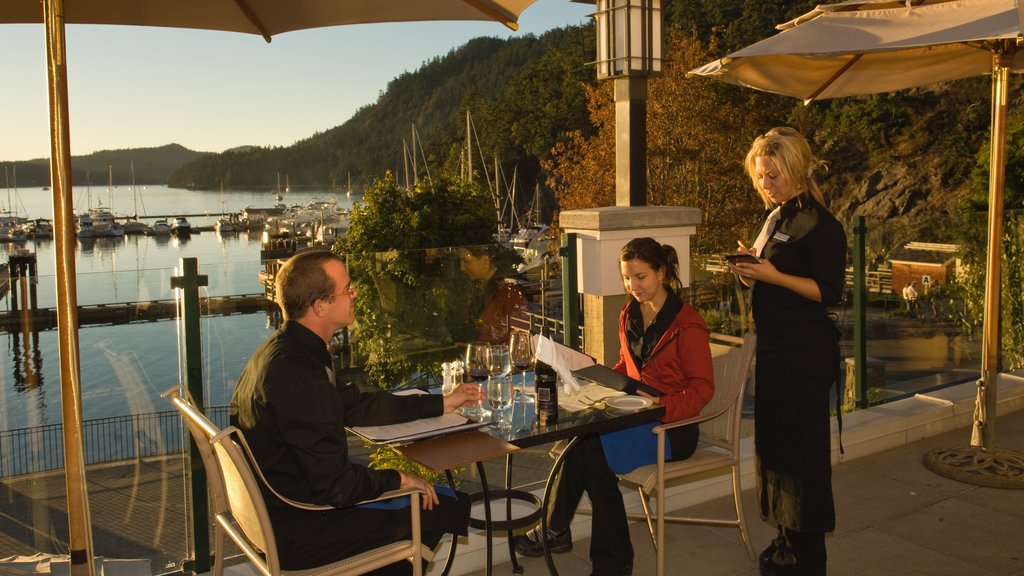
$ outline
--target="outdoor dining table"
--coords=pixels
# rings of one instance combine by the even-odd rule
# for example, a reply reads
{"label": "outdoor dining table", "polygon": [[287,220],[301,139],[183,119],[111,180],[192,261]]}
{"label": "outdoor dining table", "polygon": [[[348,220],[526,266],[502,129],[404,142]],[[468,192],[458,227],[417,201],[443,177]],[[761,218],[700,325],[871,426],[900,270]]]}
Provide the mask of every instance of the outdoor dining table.
{"label": "outdoor dining table", "polygon": [[[511,563],[516,574],[523,572],[517,561],[511,536],[514,529],[531,525],[540,517],[543,534],[547,528],[547,512],[555,479],[567,455],[581,436],[610,432],[653,421],[663,416],[666,408],[658,403],[632,410],[620,410],[593,407],[572,411],[560,407],[557,422],[540,427],[528,411],[533,410],[534,404],[517,400],[512,410],[519,409],[528,413],[513,414],[513,427],[504,429],[493,426],[446,435],[395,447],[398,452],[426,467],[436,471],[446,471],[472,463],[477,465],[482,486],[481,494],[472,496],[488,504],[492,500],[482,462],[502,455],[506,455],[506,475],[505,488],[495,493],[495,498],[505,500],[506,508],[504,520],[492,522],[490,505],[484,504],[484,518],[482,524],[471,519],[471,524],[484,528],[486,540],[486,575],[492,574],[492,534],[495,529],[507,531]],[[542,499],[538,502],[532,494],[513,490],[511,486],[512,455],[520,449],[554,443],[560,441],[568,442],[556,457],[547,478]],[[511,503],[514,499],[528,501],[537,507],[532,513],[516,518],[512,517]],[[545,561],[552,576],[558,573],[545,541]]]}

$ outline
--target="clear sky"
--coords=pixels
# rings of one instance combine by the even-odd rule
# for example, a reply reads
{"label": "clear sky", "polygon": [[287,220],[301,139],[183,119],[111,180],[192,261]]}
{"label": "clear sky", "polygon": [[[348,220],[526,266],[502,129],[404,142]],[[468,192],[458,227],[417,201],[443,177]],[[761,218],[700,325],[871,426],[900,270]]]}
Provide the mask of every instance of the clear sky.
{"label": "clear sky", "polygon": [[[242,145],[283,146],[346,122],[358,108],[373,102],[391,79],[459,46],[474,37],[540,34],[548,29],[587,22],[595,6],[560,0],[539,0],[522,13],[518,33],[492,22],[433,22],[347,26],[292,32],[276,36],[269,45],[256,35],[223,32],[157,28],[69,25],[66,32],[72,155],[85,155],[99,150],[148,147],[177,143],[194,150],[216,152]],[[44,32],[42,25],[1,25],[0,40],[0,162],[49,157],[49,125]]]}

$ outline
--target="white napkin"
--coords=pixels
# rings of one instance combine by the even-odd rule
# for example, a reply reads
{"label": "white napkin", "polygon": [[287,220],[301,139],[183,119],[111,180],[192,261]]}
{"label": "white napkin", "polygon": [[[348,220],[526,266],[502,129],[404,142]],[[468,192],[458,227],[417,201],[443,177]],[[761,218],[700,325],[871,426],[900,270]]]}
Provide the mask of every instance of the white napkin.
{"label": "white napkin", "polygon": [[595,363],[593,358],[556,342],[547,337],[535,335],[534,347],[536,358],[550,365],[558,375],[562,382],[565,393],[572,394],[581,388],[572,371]]}
{"label": "white napkin", "polygon": [[571,412],[576,412],[588,408],[594,407],[597,403],[605,401],[606,399],[626,395],[624,392],[618,391],[612,389],[598,384],[591,383],[582,386],[574,393],[565,394],[559,397],[559,405],[563,408]]}

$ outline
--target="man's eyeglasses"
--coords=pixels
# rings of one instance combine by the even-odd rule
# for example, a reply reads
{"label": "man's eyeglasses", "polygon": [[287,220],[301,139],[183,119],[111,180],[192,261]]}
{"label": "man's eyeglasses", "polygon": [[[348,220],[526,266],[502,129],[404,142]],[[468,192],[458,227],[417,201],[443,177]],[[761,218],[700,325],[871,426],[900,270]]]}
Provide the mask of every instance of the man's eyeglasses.
{"label": "man's eyeglasses", "polygon": [[349,284],[344,288],[341,291],[331,294],[331,299],[332,301],[339,296],[344,296],[355,297],[358,291]]}

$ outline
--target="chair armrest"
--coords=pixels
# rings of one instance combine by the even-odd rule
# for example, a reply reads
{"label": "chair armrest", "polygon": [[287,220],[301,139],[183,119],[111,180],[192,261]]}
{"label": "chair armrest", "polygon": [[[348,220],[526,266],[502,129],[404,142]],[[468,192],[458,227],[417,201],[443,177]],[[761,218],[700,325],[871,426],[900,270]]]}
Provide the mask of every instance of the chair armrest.
{"label": "chair armrest", "polygon": [[391,499],[416,493],[421,494],[425,494],[424,490],[417,488],[413,488],[398,489],[384,492],[375,498],[361,501],[355,505],[358,505]]}
{"label": "chair armrest", "polygon": [[652,429],[652,433],[659,434],[671,429],[694,424],[699,424],[719,417],[723,414],[728,411],[728,407],[725,409],[717,412],[704,415],[700,415],[687,419],[666,423],[659,424]]}
{"label": "chair armrest", "polygon": [[[238,440],[251,467],[262,484],[280,501],[292,507],[310,511],[323,511],[337,508],[329,505],[320,505],[297,501],[280,494],[269,482],[263,474],[244,436],[238,428],[232,426],[225,429],[211,439],[212,443],[223,436],[233,434]],[[423,490],[416,488],[407,488],[388,491],[381,494],[377,497],[359,502],[356,505],[394,498],[417,493],[422,494]]]}

